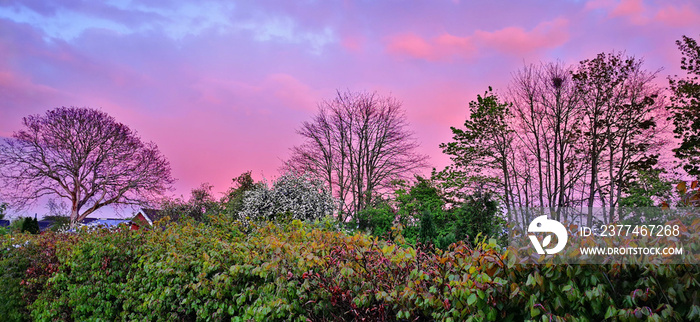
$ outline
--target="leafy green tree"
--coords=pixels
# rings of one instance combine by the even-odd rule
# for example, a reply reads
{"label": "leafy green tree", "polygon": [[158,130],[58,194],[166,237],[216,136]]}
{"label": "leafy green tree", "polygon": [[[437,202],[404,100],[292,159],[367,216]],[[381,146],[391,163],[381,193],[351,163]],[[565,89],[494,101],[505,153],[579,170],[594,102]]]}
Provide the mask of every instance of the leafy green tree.
{"label": "leafy green tree", "polygon": [[33,218],[28,217],[23,220],[21,228],[21,232],[27,232],[33,234],[38,234],[40,233],[40,229],[38,224],[38,220],[35,218]]}
{"label": "leafy green tree", "polygon": [[421,242],[425,244],[435,243],[434,241],[437,236],[436,230],[433,221],[433,215],[429,211],[425,211],[421,218],[420,227],[420,231],[418,239]]}
{"label": "leafy green tree", "polygon": [[698,77],[700,76],[700,48],[696,40],[687,36],[683,36],[681,40],[677,40],[676,43],[683,56],[681,60],[681,69],[687,73],[686,78],[680,78],[677,76],[669,78],[669,87],[672,93],[671,100],[671,104],[668,108],[673,114],[672,118],[675,126],[674,132],[677,138],[681,138],[681,143],[679,147],[674,150],[676,157],[688,161],[683,168],[691,175],[696,176],[700,176],[700,81]]}
{"label": "leafy green tree", "polygon": [[500,230],[503,226],[503,220],[498,216],[499,212],[498,203],[492,199],[490,194],[487,193],[483,194],[477,194],[468,196],[460,206],[454,210],[456,221],[455,229],[454,233],[456,240],[464,240],[469,242],[474,246],[477,235],[487,236],[497,238],[502,236]]}
{"label": "leafy green tree", "polygon": [[672,188],[672,181],[663,178],[662,174],[666,172],[664,169],[650,169],[646,170],[638,170],[634,178],[624,187],[625,196],[620,199],[620,206],[629,208],[634,207],[656,207],[669,200],[671,196]]}
{"label": "leafy green tree", "polygon": [[160,215],[164,217],[167,216],[173,221],[178,221],[189,218],[199,221],[206,221],[209,216],[218,214],[221,210],[221,205],[215,199],[212,194],[212,190],[213,186],[207,183],[203,183],[200,187],[193,189],[189,198],[186,202],[181,198],[168,198],[163,200],[161,204]]}
{"label": "leafy green tree", "polygon": [[237,213],[241,211],[243,207],[243,201],[245,196],[245,192],[255,189],[259,184],[254,181],[251,174],[251,171],[248,171],[233,179],[233,186],[229,188],[229,189],[221,201],[222,211],[234,218],[236,217]]}
{"label": "leafy green tree", "polygon": [[434,180],[421,177],[420,175],[415,176],[416,181],[411,187],[404,181],[397,182],[398,188],[394,193],[400,220],[403,224],[415,220],[420,220],[424,212],[430,212],[433,216],[438,226],[442,225],[446,220],[443,209],[445,206],[445,201],[442,196],[442,193],[437,186]]}
{"label": "leafy green tree", "polygon": [[356,225],[359,230],[368,232],[374,236],[390,238],[389,234],[396,218],[396,212],[385,199],[380,202],[377,202],[371,206],[364,209],[356,215]]}
{"label": "leafy green tree", "polygon": [[[398,217],[399,221],[403,228],[402,233],[407,241],[412,243],[427,236],[420,237],[422,227],[427,213],[429,214],[430,226],[434,231],[434,235],[430,234],[432,243],[436,244],[433,239],[438,238],[447,234],[452,230],[452,225],[453,221],[449,212],[445,211],[446,201],[444,197],[444,193],[433,178],[428,179],[417,175],[414,183],[410,186],[404,181],[397,182],[398,187],[394,194]],[[428,242],[424,238],[422,242]]]}
{"label": "leafy green tree", "polygon": [[[508,159],[512,154],[512,149],[514,137],[513,132],[508,123],[508,119],[511,117],[510,104],[501,101],[490,86],[485,93],[477,96],[477,100],[469,103],[470,114],[462,128],[451,127],[453,137],[451,142],[441,144],[440,147],[444,153],[450,156],[453,164],[441,172],[437,174],[440,179],[448,184],[445,188],[448,193],[460,200],[469,193],[461,190],[465,187],[470,187],[477,191],[491,191],[499,189],[508,192],[511,188]],[[506,206],[511,205],[510,193],[504,193]]]}

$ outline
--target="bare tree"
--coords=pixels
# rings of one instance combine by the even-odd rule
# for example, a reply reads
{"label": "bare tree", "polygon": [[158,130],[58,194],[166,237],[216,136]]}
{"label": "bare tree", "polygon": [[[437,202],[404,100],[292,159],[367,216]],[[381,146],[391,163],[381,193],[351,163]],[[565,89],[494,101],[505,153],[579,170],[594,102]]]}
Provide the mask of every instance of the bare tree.
{"label": "bare tree", "polygon": [[311,121],[304,122],[298,132],[306,140],[302,145],[292,148],[292,156],[285,166],[289,169],[310,174],[326,183],[335,197],[340,201],[339,220],[345,220],[347,216],[363,209],[395,179],[409,178],[417,169],[424,168],[427,157],[414,152],[418,144],[409,130],[400,102],[393,98],[367,92],[338,92],[334,99],[322,101],[318,107],[318,112]]}
{"label": "bare tree", "polygon": [[16,132],[0,146],[0,179],[6,188],[4,192],[13,203],[20,207],[25,206],[45,196],[55,196],[67,199],[70,206],[70,220],[73,225],[98,209],[110,204],[135,205],[144,205],[166,191],[173,182],[168,161],[161,154],[154,143],[143,143],[138,136],[125,125],[117,122],[112,117],[101,111],[88,108],[62,107],[49,111],[44,115],[33,115],[23,118],[24,129]]}
{"label": "bare tree", "polygon": [[534,190],[530,193],[525,192],[526,197],[519,205],[526,207],[542,207],[552,209],[556,220],[561,218],[561,209],[573,205],[572,195],[575,183],[581,179],[583,169],[576,148],[576,142],[579,137],[580,118],[579,105],[580,98],[571,76],[571,69],[560,62],[527,65],[515,73],[508,90],[508,98],[512,101],[514,118],[509,121],[515,131],[517,139],[514,144],[520,147],[517,151],[528,155],[519,157],[526,162],[512,165],[513,181],[524,181],[526,186]]}
{"label": "bare tree", "polygon": [[663,102],[660,98],[660,89],[652,84],[658,72],[649,72],[642,68],[643,60],[620,53],[601,53],[594,59],[582,61],[573,76],[583,100],[581,101],[584,112],[585,128],[583,139],[587,148],[590,165],[590,177],[588,181],[588,215],[587,224],[590,225],[592,220],[592,208],[596,200],[609,209],[605,221],[610,222],[616,220],[615,210],[626,180],[630,174],[630,165],[658,154],[661,146],[664,142],[660,133],[666,128],[657,125],[657,121],[663,120]]}

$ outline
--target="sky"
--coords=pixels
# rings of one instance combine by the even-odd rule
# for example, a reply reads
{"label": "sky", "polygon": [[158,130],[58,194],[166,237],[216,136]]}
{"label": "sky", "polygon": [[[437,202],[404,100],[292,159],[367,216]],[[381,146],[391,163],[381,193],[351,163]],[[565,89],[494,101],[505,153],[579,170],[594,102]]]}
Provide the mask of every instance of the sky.
{"label": "sky", "polygon": [[468,114],[468,103],[492,85],[496,92],[505,91],[513,73],[526,64],[556,61],[573,64],[602,52],[621,51],[644,59],[647,70],[660,70],[658,82],[665,87],[668,75],[682,74],[679,67],[681,56],[674,42],[684,35],[700,38],[700,1],[590,0],[457,1],[451,0],[397,1],[275,1],[95,0],[28,1],[0,0],[0,137],[8,137],[21,128],[22,117],[62,106],[86,106],[103,110],[139,133],[143,140],[155,142],[171,164],[173,176],[178,179],[171,194],[188,196],[190,190],[205,182],[212,184],[217,194],[231,186],[231,179],[246,171],[252,171],[254,179],[274,179],[290,148],[303,142],[296,130],[314,115],[319,101],[333,98],[336,90],[370,91],[393,96],[402,102],[410,128],[421,145],[418,151],[429,156],[431,165],[440,169],[450,163],[437,146],[451,139],[450,126],[461,126]]}

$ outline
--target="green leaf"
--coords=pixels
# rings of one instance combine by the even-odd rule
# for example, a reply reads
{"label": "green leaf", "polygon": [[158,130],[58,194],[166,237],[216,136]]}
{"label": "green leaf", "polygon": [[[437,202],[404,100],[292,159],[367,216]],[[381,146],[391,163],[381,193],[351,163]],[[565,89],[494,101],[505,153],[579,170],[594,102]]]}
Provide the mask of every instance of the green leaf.
{"label": "green leaf", "polygon": [[471,306],[472,305],[476,302],[477,298],[477,295],[475,293],[471,293],[468,297],[467,300],[467,304]]}

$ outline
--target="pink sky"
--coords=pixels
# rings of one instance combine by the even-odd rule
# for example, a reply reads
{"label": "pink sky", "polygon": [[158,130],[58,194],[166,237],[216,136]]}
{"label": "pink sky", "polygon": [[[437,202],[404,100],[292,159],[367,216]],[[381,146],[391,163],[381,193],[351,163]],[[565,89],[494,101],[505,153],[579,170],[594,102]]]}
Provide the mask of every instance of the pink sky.
{"label": "pink sky", "polygon": [[491,86],[503,92],[513,73],[524,64],[560,60],[572,64],[604,51],[620,50],[645,59],[646,69],[661,69],[660,82],[665,86],[668,74],[679,74],[680,55],[673,41],[685,36],[700,37],[700,2],[667,0],[517,1],[217,1],[113,0],[100,4],[91,0],[51,1],[37,0],[0,2],[0,137],[6,137],[20,128],[22,117],[60,106],[87,106],[101,109],[140,133],[142,139],[155,142],[169,159],[177,181],[174,194],[188,196],[189,190],[205,182],[213,184],[217,193],[225,190],[237,175],[250,169],[256,179],[275,177],[290,148],[302,141],[294,131],[314,114],[318,100],[333,98],[336,89],[367,90],[393,95],[403,102],[411,126],[421,144],[420,152],[430,156],[432,165],[441,169],[449,162],[437,146],[451,138],[450,126],[460,126],[467,115],[468,102]]}

